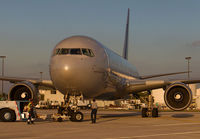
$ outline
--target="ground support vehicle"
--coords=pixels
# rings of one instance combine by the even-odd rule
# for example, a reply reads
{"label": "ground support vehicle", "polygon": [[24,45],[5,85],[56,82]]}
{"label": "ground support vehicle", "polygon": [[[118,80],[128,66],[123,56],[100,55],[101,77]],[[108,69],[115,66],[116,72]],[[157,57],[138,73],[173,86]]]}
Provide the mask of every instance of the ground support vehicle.
{"label": "ground support vehicle", "polygon": [[90,109],[91,103],[90,105],[89,101],[87,101],[79,100],[77,104],[78,108],[83,109],[83,110]]}
{"label": "ground support vehicle", "polygon": [[[30,101],[0,101],[0,121],[6,122],[23,121],[27,121],[28,116],[28,112],[23,112],[24,108],[29,102]],[[81,122],[83,119],[83,114],[79,111],[77,107],[73,106],[69,107],[65,106],[63,107],[59,107],[58,112],[57,114],[53,114],[51,117],[52,119],[60,122],[68,118],[72,121],[75,122]],[[42,116],[37,115],[37,119],[38,118],[45,120],[47,119],[47,115],[40,115]],[[36,116],[36,113],[35,114]]]}
{"label": "ground support vehicle", "polygon": [[56,121],[61,122],[68,119],[68,116],[59,114],[53,114],[51,118],[54,120],[52,121]]}
{"label": "ground support vehicle", "polygon": [[24,106],[28,104],[30,102],[26,101],[0,101],[0,121],[7,122],[21,121],[25,121],[27,120],[26,115],[27,114],[23,113]]}
{"label": "ground support vehicle", "polygon": [[57,101],[50,101],[50,107],[53,109],[55,109],[59,107],[59,102]]}
{"label": "ground support vehicle", "polygon": [[69,117],[70,120],[74,122],[79,122],[83,121],[83,113],[78,110],[77,106],[70,106],[72,107],[66,106],[62,106],[64,107],[60,107],[58,108],[58,112],[57,114],[53,114],[52,118],[55,120],[60,122],[66,119],[66,117]]}

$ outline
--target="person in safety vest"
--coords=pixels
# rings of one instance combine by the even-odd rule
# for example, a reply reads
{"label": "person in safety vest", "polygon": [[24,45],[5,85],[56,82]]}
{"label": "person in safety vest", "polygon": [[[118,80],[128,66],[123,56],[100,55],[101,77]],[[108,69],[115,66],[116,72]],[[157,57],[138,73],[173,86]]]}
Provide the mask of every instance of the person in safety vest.
{"label": "person in safety vest", "polygon": [[27,110],[28,114],[27,124],[34,124],[34,117],[35,119],[34,108],[33,99],[30,99],[30,101],[27,106]]}

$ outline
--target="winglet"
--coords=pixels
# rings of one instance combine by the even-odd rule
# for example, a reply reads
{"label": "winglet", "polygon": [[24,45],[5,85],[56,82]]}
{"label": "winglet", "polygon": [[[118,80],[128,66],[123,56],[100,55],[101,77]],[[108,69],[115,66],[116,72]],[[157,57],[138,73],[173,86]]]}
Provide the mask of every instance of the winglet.
{"label": "winglet", "polygon": [[128,44],[129,30],[129,16],[130,10],[128,7],[128,13],[127,18],[126,29],[125,36],[124,45],[123,54],[123,58],[128,59]]}

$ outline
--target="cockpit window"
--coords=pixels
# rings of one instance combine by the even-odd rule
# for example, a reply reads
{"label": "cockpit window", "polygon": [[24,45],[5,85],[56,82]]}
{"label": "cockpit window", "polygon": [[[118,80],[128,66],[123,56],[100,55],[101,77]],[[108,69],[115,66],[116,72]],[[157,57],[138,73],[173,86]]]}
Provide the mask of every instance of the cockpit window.
{"label": "cockpit window", "polygon": [[91,49],[88,49],[89,52],[91,57],[94,57],[94,54]]}
{"label": "cockpit window", "polygon": [[69,49],[63,48],[62,47],[60,54],[65,55],[65,54],[69,54]]}
{"label": "cockpit window", "polygon": [[56,49],[55,52],[54,56],[55,55],[59,54],[60,49]]}
{"label": "cockpit window", "polygon": [[92,51],[93,50],[83,48],[82,51],[83,55],[84,55],[88,56],[93,57],[94,55]]}
{"label": "cockpit window", "polygon": [[83,55],[90,56],[88,49],[82,49],[82,51]]}
{"label": "cockpit window", "polygon": [[82,55],[82,54],[90,57],[94,57],[94,54],[91,49],[81,48],[70,48],[72,49],[68,48],[59,48],[55,50],[54,55],[69,55],[67,54],[76,55]]}
{"label": "cockpit window", "polygon": [[63,49],[58,48],[60,49],[56,49],[55,54],[56,55],[64,55],[69,54],[69,50],[71,49],[61,48]]}
{"label": "cockpit window", "polygon": [[82,54],[80,49],[71,49],[70,52],[70,54],[75,55],[81,55]]}

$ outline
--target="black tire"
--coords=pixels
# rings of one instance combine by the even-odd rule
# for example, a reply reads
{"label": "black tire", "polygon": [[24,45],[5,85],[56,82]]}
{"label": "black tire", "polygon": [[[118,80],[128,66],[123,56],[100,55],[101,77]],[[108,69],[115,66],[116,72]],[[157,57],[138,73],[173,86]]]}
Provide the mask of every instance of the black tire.
{"label": "black tire", "polygon": [[63,120],[60,116],[57,120],[58,122],[62,122]]}
{"label": "black tire", "polygon": [[0,111],[0,119],[4,122],[12,122],[16,121],[16,116],[14,111],[10,109],[4,109]]}
{"label": "black tire", "polygon": [[79,112],[74,112],[76,113],[73,113],[69,119],[74,122],[79,122],[83,121],[83,113]]}
{"label": "black tire", "polygon": [[152,113],[152,117],[158,117],[158,108],[153,108]]}
{"label": "black tire", "polygon": [[70,119],[70,121],[74,122],[75,120],[73,115],[71,115],[69,119]]}
{"label": "black tire", "polygon": [[147,115],[148,109],[146,108],[142,108],[142,113],[141,113],[143,118],[146,117],[148,117],[148,113]]}
{"label": "black tire", "polygon": [[84,121],[83,120],[83,113],[79,112],[75,112],[77,113],[74,113],[74,120],[78,122]]}

